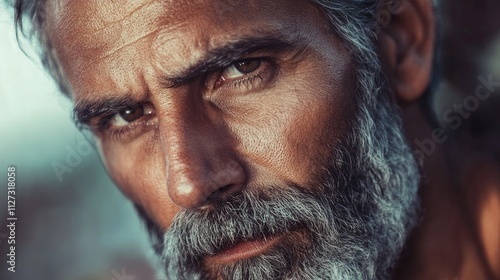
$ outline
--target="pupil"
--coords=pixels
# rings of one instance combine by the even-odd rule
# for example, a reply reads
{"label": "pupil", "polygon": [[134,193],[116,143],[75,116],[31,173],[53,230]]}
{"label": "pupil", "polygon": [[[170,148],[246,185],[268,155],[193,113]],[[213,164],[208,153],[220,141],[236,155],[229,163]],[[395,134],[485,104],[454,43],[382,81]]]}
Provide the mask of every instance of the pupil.
{"label": "pupil", "polygon": [[235,66],[237,70],[241,72],[242,73],[247,74],[252,72],[256,70],[260,67],[261,63],[261,60],[259,59],[254,59],[250,60],[245,60],[237,62]]}
{"label": "pupil", "polygon": [[139,107],[130,107],[120,112],[120,115],[125,121],[130,122],[134,121],[138,119],[143,116],[143,111],[144,111],[142,106],[137,106]]}

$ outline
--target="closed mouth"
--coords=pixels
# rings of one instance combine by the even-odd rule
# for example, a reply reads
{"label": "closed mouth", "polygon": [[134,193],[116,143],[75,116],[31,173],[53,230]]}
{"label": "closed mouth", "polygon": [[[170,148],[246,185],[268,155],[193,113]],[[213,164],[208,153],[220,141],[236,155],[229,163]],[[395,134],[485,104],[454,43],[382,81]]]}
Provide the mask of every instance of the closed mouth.
{"label": "closed mouth", "polygon": [[268,237],[264,237],[257,239],[246,241],[240,241],[222,250],[216,254],[207,257],[206,259],[207,263],[223,265],[260,255],[266,252],[276,246],[283,238],[285,234],[274,236]]}

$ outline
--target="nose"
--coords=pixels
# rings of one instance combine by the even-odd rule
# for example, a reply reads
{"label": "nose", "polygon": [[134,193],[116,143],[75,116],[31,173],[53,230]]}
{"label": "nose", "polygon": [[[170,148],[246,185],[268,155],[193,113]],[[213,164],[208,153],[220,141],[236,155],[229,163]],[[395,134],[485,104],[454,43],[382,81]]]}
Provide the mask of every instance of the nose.
{"label": "nose", "polygon": [[242,190],[247,178],[243,166],[236,155],[226,129],[221,125],[215,124],[206,117],[194,116],[184,110],[175,116],[169,113],[168,122],[164,128],[165,132],[161,132],[165,156],[168,193],[172,201],[179,206],[186,209],[195,209],[216,202],[220,202],[230,196],[234,195]]}

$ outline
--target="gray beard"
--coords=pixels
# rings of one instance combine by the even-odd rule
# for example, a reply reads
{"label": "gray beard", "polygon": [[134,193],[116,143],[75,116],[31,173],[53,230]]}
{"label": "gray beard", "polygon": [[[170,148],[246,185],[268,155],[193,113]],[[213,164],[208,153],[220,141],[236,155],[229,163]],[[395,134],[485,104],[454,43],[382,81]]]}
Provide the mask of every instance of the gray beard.
{"label": "gray beard", "polygon": [[[238,195],[215,205],[209,209],[197,210],[181,210],[175,217],[170,227],[156,245],[168,279],[359,279],[388,279],[395,261],[417,219],[419,171],[405,139],[398,114],[386,95],[380,94],[375,103],[362,102],[356,120],[347,136],[331,149],[330,164],[316,176],[313,184],[307,188],[303,186],[271,186],[256,188],[247,188]],[[290,231],[300,232],[299,237],[285,237],[280,244],[261,255],[224,265],[204,266],[202,260],[240,241],[260,239],[283,234]]]}

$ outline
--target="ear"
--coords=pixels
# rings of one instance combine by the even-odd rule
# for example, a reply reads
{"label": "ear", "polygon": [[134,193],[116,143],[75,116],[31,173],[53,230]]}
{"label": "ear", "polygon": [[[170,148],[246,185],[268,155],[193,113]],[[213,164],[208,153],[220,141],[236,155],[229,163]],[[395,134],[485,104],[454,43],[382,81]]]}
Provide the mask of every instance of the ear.
{"label": "ear", "polygon": [[432,0],[393,0],[391,1],[384,1],[385,5],[381,9],[381,14],[387,20],[381,21],[379,19],[380,27],[378,37],[379,54],[387,78],[399,101],[410,102],[417,100],[424,92],[430,83],[433,60],[435,39],[435,20]]}

